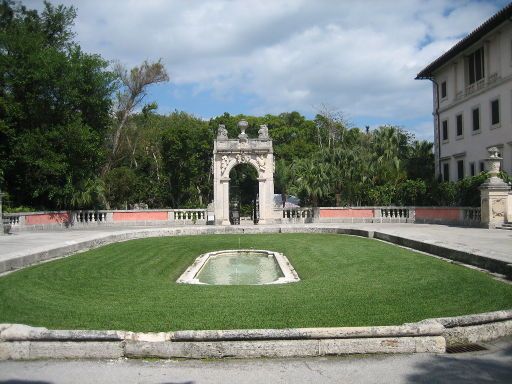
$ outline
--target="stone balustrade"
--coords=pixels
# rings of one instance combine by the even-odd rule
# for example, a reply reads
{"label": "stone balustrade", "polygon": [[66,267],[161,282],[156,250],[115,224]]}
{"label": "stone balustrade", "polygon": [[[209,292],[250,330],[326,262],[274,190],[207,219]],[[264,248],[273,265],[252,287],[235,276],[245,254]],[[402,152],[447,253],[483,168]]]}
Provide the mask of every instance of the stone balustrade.
{"label": "stone balustrade", "polygon": [[463,221],[465,225],[472,226],[479,226],[481,222],[481,208],[468,207],[465,207],[461,208],[462,212]]}
{"label": "stone balustrade", "polygon": [[86,227],[104,225],[132,225],[155,226],[206,224],[206,209],[167,209],[155,210],[152,209],[148,210],[88,210],[66,211],[40,212],[4,213],[4,219],[12,231],[54,229],[72,227]]}
{"label": "stone balustrade", "polygon": [[380,210],[380,217],[384,219],[389,219],[395,221],[401,222],[402,221],[407,222],[407,219],[411,219],[414,218],[414,208],[404,207],[381,207]]}
{"label": "stone balustrade", "polygon": [[[286,208],[276,208],[274,212],[275,222],[283,224],[318,223],[421,223],[444,224],[480,227],[481,215],[481,209],[470,207],[393,207],[328,207],[312,208],[308,207]],[[149,210],[91,210],[69,211],[14,213],[3,214],[4,223],[13,231],[34,230],[74,227],[85,227],[109,225],[126,226],[130,225],[149,226],[198,225],[207,225],[207,209],[151,209]],[[252,225],[252,219],[243,221],[243,225]],[[214,222],[210,220],[209,224]]]}
{"label": "stone balustrade", "polygon": [[74,223],[105,223],[107,220],[107,212],[105,211],[74,211],[73,214]]}
{"label": "stone balustrade", "polygon": [[287,208],[277,210],[281,212],[281,223],[308,223],[313,222],[314,213],[313,208],[303,207],[305,208]]}
{"label": "stone balustrade", "polygon": [[177,209],[173,210],[172,209],[174,221],[177,223],[186,224],[206,224],[207,214],[206,209]]}

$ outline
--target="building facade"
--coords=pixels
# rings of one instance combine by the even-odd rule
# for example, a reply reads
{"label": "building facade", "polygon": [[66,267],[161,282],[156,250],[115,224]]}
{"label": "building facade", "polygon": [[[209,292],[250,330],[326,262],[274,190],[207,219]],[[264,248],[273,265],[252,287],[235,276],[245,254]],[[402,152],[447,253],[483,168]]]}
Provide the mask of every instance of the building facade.
{"label": "building facade", "polygon": [[444,54],[430,64],[417,75],[416,79],[427,79],[432,81],[433,87],[436,175],[444,180],[456,181],[465,177],[476,175],[484,170],[484,159],[488,157],[488,148],[497,147],[503,160],[502,169],[512,175],[512,2],[484,23]]}

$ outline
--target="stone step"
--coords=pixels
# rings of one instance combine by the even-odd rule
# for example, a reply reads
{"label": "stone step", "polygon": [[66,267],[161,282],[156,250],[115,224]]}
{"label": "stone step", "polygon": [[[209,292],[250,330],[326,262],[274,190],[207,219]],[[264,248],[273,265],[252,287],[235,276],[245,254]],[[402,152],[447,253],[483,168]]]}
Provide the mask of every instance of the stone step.
{"label": "stone step", "polygon": [[506,223],[502,224],[502,226],[496,228],[507,230],[512,230],[512,223]]}

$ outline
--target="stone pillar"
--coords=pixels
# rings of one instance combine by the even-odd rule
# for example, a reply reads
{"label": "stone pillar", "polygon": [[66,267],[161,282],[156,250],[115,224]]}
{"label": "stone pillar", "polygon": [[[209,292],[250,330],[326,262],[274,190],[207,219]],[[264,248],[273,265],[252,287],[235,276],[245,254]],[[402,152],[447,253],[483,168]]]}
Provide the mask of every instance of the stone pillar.
{"label": "stone pillar", "polygon": [[273,221],[272,212],[270,212],[270,208],[268,205],[268,194],[266,180],[265,178],[258,178],[259,188],[259,219],[258,224],[268,224]]}
{"label": "stone pillar", "polygon": [[219,180],[218,188],[215,201],[214,200],[215,216],[215,223],[222,225],[230,225],[229,216],[229,178],[223,178]]}
{"label": "stone pillar", "polygon": [[490,176],[488,180],[480,186],[481,196],[481,223],[484,228],[495,228],[504,224],[506,220],[508,200],[511,187],[500,178],[498,176],[500,165],[502,158],[499,157],[499,153],[496,147],[489,148],[489,156],[486,160],[486,169]]}

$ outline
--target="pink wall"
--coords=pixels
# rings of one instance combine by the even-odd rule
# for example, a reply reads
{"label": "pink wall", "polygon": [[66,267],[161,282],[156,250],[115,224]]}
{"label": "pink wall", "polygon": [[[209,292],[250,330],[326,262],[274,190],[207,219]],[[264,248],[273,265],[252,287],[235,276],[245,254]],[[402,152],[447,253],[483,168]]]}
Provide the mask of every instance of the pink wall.
{"label": "pink wall", "polygon": [[371,218],[375,215],[373,209],[326,209],[320,208],[320,218]]}
{"label": "pink wall", "polygon": [[50,224],[61,224],[70,221],[70,217],[69,213],[55,213],[53,214],[39,214],[27,215],[25,218],[25,225]]}
{"label": "pink wall", "polygon": [[168,211],[148,211],[146,212],[113,212],[113,221],[168,221]]}
{"label": "pink wall", "polygon": [[460,208],[416,208],[415,215],[416,219],[428,219],[445,220],[456,221],[460,219]]}

